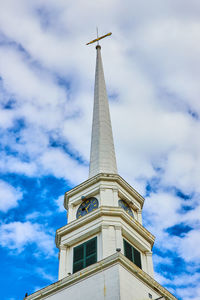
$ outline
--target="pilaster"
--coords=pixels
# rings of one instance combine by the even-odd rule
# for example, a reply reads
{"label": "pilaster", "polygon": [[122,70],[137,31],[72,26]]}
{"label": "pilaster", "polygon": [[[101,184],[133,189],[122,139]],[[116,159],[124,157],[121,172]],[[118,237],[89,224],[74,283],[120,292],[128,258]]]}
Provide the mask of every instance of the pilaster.
{"label": "pilaster", "polygon": [[138,221],[142,226],[142,210],[137,210],[137,215]]}
{"label": "pilaster", "polygon": [[152,256],[152,252],[148,251],[150,252],[145,252],[147,265],[147,272],[153,279],[154,277],[153,263]]}
{"label": "pilaster", "polygon": [[122,250],[120,251],[123,251],[123,241],[122,234],[122,230],[121,226],[115,226],[115,230],[116,244],[116,250],[117,248]]}
{"label": "pilaster", "polygon": [[106,225],[102,225],[102,257],[105,258],[110,255],[111,255],[116,252],[116,248],[115,231],[115,227],[113,226]]}
{"label": "pilaster", "polygon": [[63,245],[61,247],[60,245],[59,261],[59,280],[65,277],[66,277],[66,270],[67,254],[67,247]]}

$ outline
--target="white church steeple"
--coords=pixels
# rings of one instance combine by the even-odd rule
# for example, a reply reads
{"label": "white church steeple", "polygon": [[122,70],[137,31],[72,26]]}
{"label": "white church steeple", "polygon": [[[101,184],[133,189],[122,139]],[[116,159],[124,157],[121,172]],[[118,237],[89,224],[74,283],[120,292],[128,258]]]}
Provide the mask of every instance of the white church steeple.
{"label": "white church steeple", "polygon": [[117,174],[117,169],[113,137],[110,116],[108,100],[105,81],[104,77],[103,66],[101,56],[101,46],[97,44],[96,48],[97,52],[96,63],[95,84],[94,95],[93,121],[92,128],[91,150],[90,157],[90,164],[89,177],[92,177],[100,173],[108,173]]}
{"label": "white church steeple", "polygon": [[[97,49],[95,84],[92,135],[89,179],[65,193],[64,205],[67,210],[67,224],[56,231],[56,244],[59,249],[59,281],[29,296],[25,300],[58,300],[69,299],[78,300],[82,299],[93,300],[117,299],[124,300],[158,299],[177,300],[173,295],[153,279],[154,275],[152,257],[152,249],[155,238],[142,224],[142,210],[145,199],[117,173],[117,169],[109,109],[101,57],[101,47],[97,44]],[[110,33],[91,42],[92,43],[112,34]]]}

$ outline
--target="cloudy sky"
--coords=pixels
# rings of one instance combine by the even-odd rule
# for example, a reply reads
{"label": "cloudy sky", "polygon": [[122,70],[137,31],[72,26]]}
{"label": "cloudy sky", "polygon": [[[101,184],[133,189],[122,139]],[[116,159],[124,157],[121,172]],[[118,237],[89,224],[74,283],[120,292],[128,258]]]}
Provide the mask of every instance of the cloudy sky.
{"label": "cloudy sky", "polygon": [[105,75],[109,98],[111,115],[119,174],[146,198],[143,213],[144,226],[156,236],[154,251],[155,278],[181,300],[200,300],[200,201],[200,99],[200,4],[199,0],[123,0],[95,0],[67,0],[17,0],[2,0],[0,14],[0,209],[0,245],[1,275],[1,300],[21,300],[26,292],[31,293],[57,280],[58,264],[58,252],[54,244],[55,230],[67,223],[66,213],[62,205],[64,192],[87,179],[88,173],[93,99],[95,59],[95,45],[88,46],[84,45],[96,36],[96,25],[100,35],[111,31],[113,35],[101,42]]}

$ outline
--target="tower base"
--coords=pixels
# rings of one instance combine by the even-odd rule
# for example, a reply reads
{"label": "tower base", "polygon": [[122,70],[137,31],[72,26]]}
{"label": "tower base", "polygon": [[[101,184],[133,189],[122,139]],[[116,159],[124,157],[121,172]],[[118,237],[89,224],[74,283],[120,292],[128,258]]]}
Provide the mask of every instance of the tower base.
{"label": "tower base", "polygon": [[80,271],[68,276],[25,298],[27,300],[45,299],[52,300],[78,300],[82,299],[87,300],[104,300],[102,299],[111,300],[143,300],[156,299],[162,296],[166,300],[178,300],[173,295],[146,273],[139,268],[122,254],[118,252]]}

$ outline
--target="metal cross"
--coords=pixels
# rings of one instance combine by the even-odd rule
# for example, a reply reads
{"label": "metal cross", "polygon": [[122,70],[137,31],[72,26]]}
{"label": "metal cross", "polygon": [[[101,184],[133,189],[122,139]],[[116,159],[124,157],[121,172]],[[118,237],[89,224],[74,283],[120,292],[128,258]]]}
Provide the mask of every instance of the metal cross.
{"label": "metal cross", "polygon": [[97,30],[97,38],[87,43],[86,45],[93,44],[91,43],[97,42],[97,44],[99,44],[99,40],[100,40],[108,36],[112,35],[112,33],[111,32],[106,34],[107,35],[104,35],[100,37],[98,37],[98,27]]}

